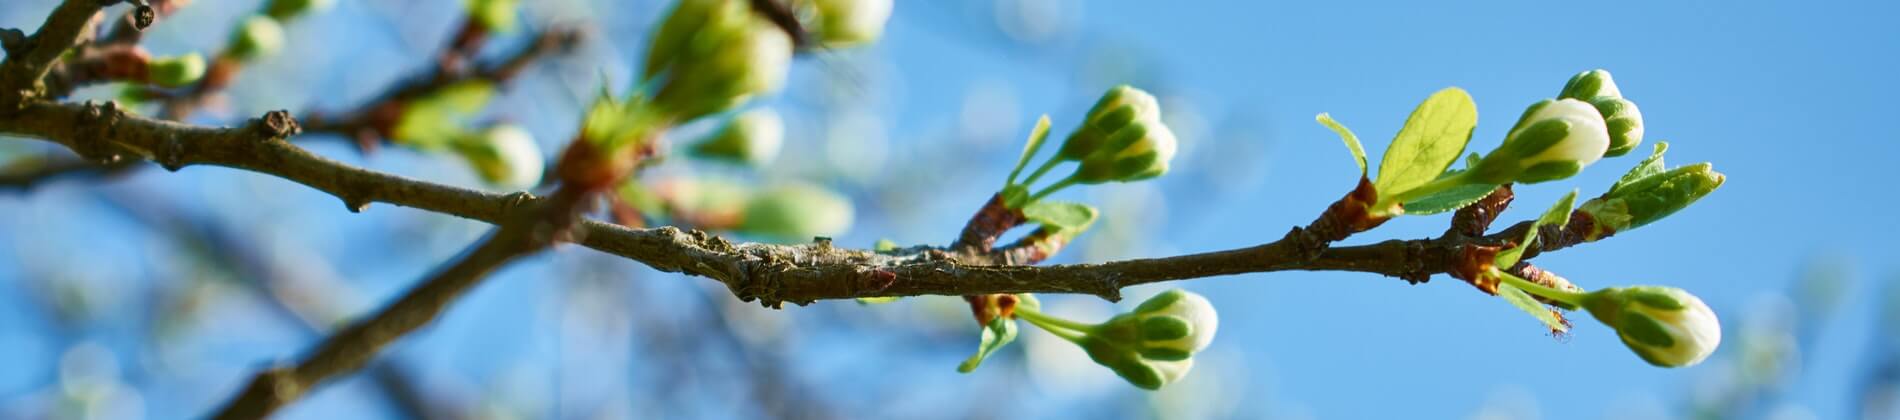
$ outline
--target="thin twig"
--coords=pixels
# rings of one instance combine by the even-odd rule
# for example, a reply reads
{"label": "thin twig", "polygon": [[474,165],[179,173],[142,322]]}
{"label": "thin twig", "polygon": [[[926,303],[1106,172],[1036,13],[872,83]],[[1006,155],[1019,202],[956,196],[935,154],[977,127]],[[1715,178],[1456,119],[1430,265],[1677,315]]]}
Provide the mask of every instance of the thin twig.
{"label": "thin twig", "polygon": [[327,379],[359,369],[372,360],[383,347],[430,322],[489,273],[516,258],[539,249],[525,226],[520,228],[504,227],[483,240],[464,255],[376,314],[341,331],[324,342],[313,352],[295,365],[278,366],[259,373],[240,394],[215,415],[215,419],[259,419],[296,400]]}

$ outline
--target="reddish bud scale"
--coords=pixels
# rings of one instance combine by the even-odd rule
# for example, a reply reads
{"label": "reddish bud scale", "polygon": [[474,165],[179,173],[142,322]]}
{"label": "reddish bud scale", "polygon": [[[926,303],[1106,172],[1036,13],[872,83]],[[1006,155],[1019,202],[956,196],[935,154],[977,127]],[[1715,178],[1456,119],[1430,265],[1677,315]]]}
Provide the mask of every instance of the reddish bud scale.
{"label": "reddish bud scale", "polygon": [[1005,232],[1028,221],[1020,210],[1006,207],[1001,193],[995,195],[972,216],[952,248],[959,249],[973,249],[980,253],[987,253],[993,248],[997,239]]}
{"label": "reddish bud scale", "polygon": [[654,153],[654,149],[650,142],[640,142],[622,151],[614,152],[600,150],[595,143],[580,138],[570,143],[557,166],[557,173],[565,184],[587,191],[602,191],[612,188],[621,180],[630,175],[640,162]]}
{"label": "reddish bud scale", "polygon": [[1453,277],[1467,282],[1485,293],[1493,295],[1497,294],[1499,280],[1483,275],[1490,271],[1493,266],[1497,255],[1505,248],[1500,246],[1489,246],[1473,244],[1468,244],[1463,246],[1458,258],[1446,273]]}
{"label": "reddish bud scale", "polygon": [[999,318],[1010,318],[1014,316],[1014,310],[1019,301],[1015,295],[1009,294],[990,294],[988,295],[967,295],[963,298],[969,303],[974,317],[979,325],[988,325],[994,320]]}

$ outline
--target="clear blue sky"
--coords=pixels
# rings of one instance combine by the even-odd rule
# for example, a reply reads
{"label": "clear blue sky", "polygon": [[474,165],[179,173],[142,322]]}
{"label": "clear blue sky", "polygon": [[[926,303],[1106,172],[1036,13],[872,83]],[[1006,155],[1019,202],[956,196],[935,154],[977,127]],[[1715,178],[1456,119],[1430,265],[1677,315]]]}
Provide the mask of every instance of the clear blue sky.
{"label": "clear blue sky", "polygon": [[[1540,257],[1535,261],[1587,287],[1661,283],[1690,289],[1733,324],[1764,296],[1784,292],[1815,257],[1843,261],[1855,280],[1840,309],[1811,346],[1788,399],[1824,419],[1850,416],[1884,285],[1897,274],[1890,174],[1900,154],[1893,95],[1900,92],[1900,4],[1892,2],[1521,2],[1179,2],[1028,0],[997,2],[900,1],[885,39],[867,51],[826,53],[795,66],[792,88],[775,100],[793,121],[787,154],[769,175],[823,177],[857,197],[862,220],[839,242],[862,246],[882,237],[914,244],[946,241],[1002,178],[1036,114],[1049,113],[1060,135],[1112,83],[1133,83],[1160,94],[1184,145],[1173,172],[1159,182],[1073,190],[1061,195],[1103,206],[1105,221],[1057,261],[1074,262],[1224,249],[1267,242],[1313,217],[1354,182],[1349,155],[1312,116],[1327,111],[1361,135],[1375,160],[1416,102],[1443,86],[1471,91],[1481,112],[1473,150],[1492,148],[1525,105],[1554,95],[1571,73],[1606,68],[1645,115],[1648,141],[1632,156],[1602,161],[1571,180],[1520,188],[1517,205],[1504,220],[1524,220],[1572,188],[1597,195],[1658,140],[1668,140],[1673,165],[1707,161],[1730,178],[1721,190],[1669,219],[1607,240]],[[1649,367],[1622,347],[1613,332],[1580,314],[1572,337],[1555,340],[1515,309],[1445,276],[1419,286],[1365,274],[1286,272],[1195,280],[1179,284],[1209,296],[1220,310],[1222,329],[1198,375],[1216,376],[1233,415],[1303,418],[1463,418],[1491,407],[1525,407],[1551,420],[1680,414],[1697,384],[1710,382],[1711,366],[1671,370]],[[481,232],[480,225],[384,206],[353,216],[330,198],[286,183],[194,167],[176,174],[149,171],[119,185],[205,201],[205,212],[260,226],[275,241],[302,241],[309,253],[334,261],[362,297],[354,310],[372,307]],[[515,398],[563,401],[578,387],[570,372],[590,369],[551,328],[565,328],[562,264],[585,258],[587,251],[568,249],[511,268],[398,351],[436,385],[481,389],[490,378],[527,378]],[[309,47],[310,56],[262,64],[233,90],[239,110],[345,106],[419,64],[453,22],[453,0],[392,6],[342,0],[334,11],[291,28],[292,47]],[[787,310],[791,331],[810,336],[795,346],[813,387],[929,387],[946,395],[977,395],[1014,364],[1000,363],[965,377],[950,370],[976,338],[901,347],[919,354],[895,355],[864,349],[878,337],[828,333],[840,313],[904,311],[924,305],[860,308],[850,302]],[[621,86],[659,4],[567,0],[531,5],[530,19],[589,19],[609,38],[565,71],[538,69],[492,113],[527,124],[551,148],[573,133],[574,96],[586,97],[602,73]],[[82,184],[64,184],[29,195],[0,195],[0,269],[0,284],[21,284],[38,261],[88,248],[90,241],[37,238],[118,232],[109,212],[95,209]],[[225,395],[191,387],[230,387],[257,361],[304,349],[311,338],[269,333],[271,323],[228,321],[223,325],[264,338],[215,340],[199,349],[197,371],[171,379],[143,379],[145,412],[160,417],[196,414]],[[71,341],[96,340],[120,352],[125,371],[136,371],[138,340],[118,338],[145,314],[124,312],[78,338],[60,336],[15,303],[0,304],[0,361],[0,389],[0,402],[24,398],[56,378],[52,363]],[[194,31],[186,21],[220,29],[251,2],[202,0],[160,32],[152,47],[162,53],[217,47],[224,31]],[[287,412],[293,419],[385,414],[354,378]],[[396,152],[361,161],[343,147],[318,146],[321,152],[382,169],[466,184],[472,180],[451,164]],[[1054,405],[1025,408],[1043,417],[1099,411],[1064,411],[1085,402],[1144,395],[1117,384],[1076,390],[1035,388]],[[1400,219],[1347,243],[1431,236],[1443,230],[1443,216]],[[102,250],[140,262],[103,267],[97,277],[135,277],[164,259],[135,245],[106,245]],[[645,292],[683,294],[700,282],[623,266]],[[33,27],[52,0],[0,6],[0,25]],[[402,242],[364,248],[348,237],[404,231]],[[818,74],[837,74],[862,91],[837,99]],[[849,169],[823,169],[826,159],[874,169],[862,179]],[[22,287],[0,287],[0,302],[24,301]],[[1009,28],[1022,15],[998,10],[1026,10],[1036,26]],[[1055,299],[1064,306],[1089,308],[1087,299]],[[826,367],[862,365],[827,375]]]}

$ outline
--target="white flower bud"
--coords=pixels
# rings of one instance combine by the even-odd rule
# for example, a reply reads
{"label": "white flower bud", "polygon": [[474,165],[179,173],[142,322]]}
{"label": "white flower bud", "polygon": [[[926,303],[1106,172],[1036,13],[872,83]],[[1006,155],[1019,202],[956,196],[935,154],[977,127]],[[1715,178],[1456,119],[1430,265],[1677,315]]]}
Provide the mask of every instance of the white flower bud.
{"label": "white flower bud", "polygon": [[771,161],[778,153],[782,145],[784,134],[784,123],[779,114],[770,108],[760,108],[746,111],[735,117],[717,132],[708,140],[700,143],[692,148],[692,153],[699,157],[720,160],[724,160],[756,166],[761,166]]}
{"label": "white flower bud", "polygon": [[[1211,343],[1218,328],[1218,317],[1212,304],[1203,296],[1180,289],[1172,289],[1145,301],[1135,312],[1136,318],[1142,325],[1144,340],[1143,347],[1149,349],[1167,349],[1189,355],[1203,350]],[[1167,331],[1177,327],[1171,322],[1156,322],[1158,318],[1170,317],[1177,319],[1186,327],[1184,333],[1178,336]]]}
{"label": "white flower bud", "polygon": [[456,148],[485,181],[493,185],[510,188],[527,188],[536,185],[541,180],[546,162],[541,149],[530,133],[515,125],[497,125],[459,143]]}
{"label": "white flower bud", "polygon": [[1156,177],[1166,173],[1170,162],[1178,147],[1176,138],[1170,129],[1159,121],[1137,121],[1118,130],[1107,139],[1104,145],[1082,161],[1076,172],[1075,178],[1078,183],[1091,184],[1113,181],[1124,182],[1143,180]]}
{"label": "white flower bud", "polygon": [[1663,367],[1684,367],[1698,364],[1714,352],[1721,342],[1721,328],[1717,316],[1702,300],[1678,288],[1655,286],[1636,286],[1619,288],[1608,288],[1586,295],[1582,306],[1600,321],[1615,328],[1623,342],[1638,355],[1650,364]]}
{"label": "white flower bud", "polygon": [[1522,183],[1534,183],[1566,178],[1602,158],[1610,145],[1610,139],[1605,120],[1596,108],[1588,103],[1574,99],[1544,100],[1530,107],[1506,138],[1503,145],[1486,156],[1471,172],[1477,181],[1493,183],[1517,182]]}
{"label": "white flower bud", "polygon": [[847,47],[872,42],[880,37],[892,12],[893,0],[815,0],[815,4],[820,21],[816,32],[824,44],[833,47]]}
{"label": "white flower bud", "polygon": [[[1535,154],[1520,160],[1520,166],[1527,168],[1546,162],[1576,162],[1581,166],[1588,166],[1602,157],[1609,144],[1609,138],[1605,122],[1600,113],[1590,104],[1575,99],[1564,99],[1544,107],[1529,117],[1532,125],[1547,121],[1562,121],[1570,125],[1564,136]],[[1517,135],[1529,130],[1522,130],[1511,134]]]}

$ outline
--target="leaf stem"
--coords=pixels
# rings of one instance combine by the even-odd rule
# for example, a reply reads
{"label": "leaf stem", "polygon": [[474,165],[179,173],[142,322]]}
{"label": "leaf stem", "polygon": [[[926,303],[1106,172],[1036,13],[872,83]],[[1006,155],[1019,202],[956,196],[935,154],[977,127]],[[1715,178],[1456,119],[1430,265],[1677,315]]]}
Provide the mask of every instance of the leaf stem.
{"label": "leaf stem", "polygon": [[1094,325],[1087,324],[1075,321],[1060,318],[1041,313],[1032,309],[1018,307],[1015,312],[1016,316],[1053,334],[1073,342],[1078,342],[1085,336],[1087,332],[1093,330]]}
{"label": "leaf stem", "polygon": [[1059,181],[1039,192],[1032,194],[1024,205],[1035,202],[1062,189],[1077,184],[1077,180],[1072,176]]}
{"label": "leaf stem", "polygon": [[1027,186],[1027,185],[1033,183],[1053,168],[1063,161],[1057,157],[1052,157],[1043,164],[1026,179],[1021,184]]}
{"label": "leaf stem", "polygon": [[1494,268],[1490,271],[1492,275],[1496,276],[1506,283],[1536,295],[1575,306],[1581,306],[1585,293],[1561,290],[1526,280],[1513,274]]}

